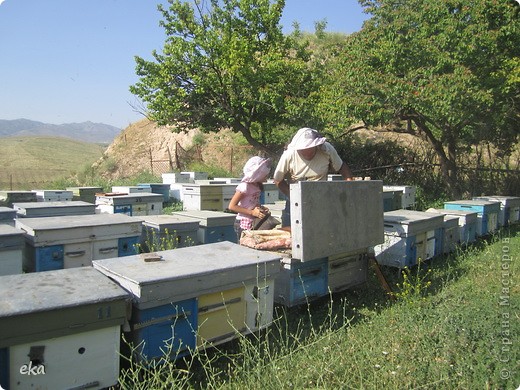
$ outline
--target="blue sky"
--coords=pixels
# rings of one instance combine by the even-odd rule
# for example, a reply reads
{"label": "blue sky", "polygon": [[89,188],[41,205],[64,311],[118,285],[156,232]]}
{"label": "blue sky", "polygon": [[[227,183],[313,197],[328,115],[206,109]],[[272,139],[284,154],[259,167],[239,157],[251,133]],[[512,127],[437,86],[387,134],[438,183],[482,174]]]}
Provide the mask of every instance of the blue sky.
{"label": "blue sky", "polygon": [[[0,0],[0,119],[17,119],[22,118],[56,124],[90,121],[104,123],[123,128],[143,117],[130,106],[139,104],[137,100],[127,89],[136,82],[134,55],[150,59],[152,50],[162,50],[165,33],[158,25],[161,16],[157,10],[157,3],[167,4],[167,0]],[[303,31],[314,31],[314,21],[327,20],[327,30],[349,33],[360,30],[363,22],[367,18],[357,0],[286,0],[282,23],[286,32],[292,31],[292,22],[297,21]]]}

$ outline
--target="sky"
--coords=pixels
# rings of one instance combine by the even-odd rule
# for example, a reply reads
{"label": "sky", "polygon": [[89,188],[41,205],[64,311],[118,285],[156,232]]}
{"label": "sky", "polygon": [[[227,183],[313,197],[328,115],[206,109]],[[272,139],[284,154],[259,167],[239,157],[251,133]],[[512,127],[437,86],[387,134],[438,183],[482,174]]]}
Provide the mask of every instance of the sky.
{"label": "sky", "polygon": [[[138,107],[140,103],[137,97],[129,93],[129,86],[139,81],[135,71],[135,55],[152,61],[152,50],[162,51],[166,35],[159,25],[161,15],[157,10],[157,3],[167,4],[167,0],[0,0],[0,119],[26,119],[55,124],[87,122],[103,123],[122,128],[143,118],[133,107]],[[287,0],[281,22],[285,33],[293,31],[293,22],[298,22],[302,31],[314,32],[314,22],[324,20],[328,23],[325,31],[351,33],[360,30],[363,22],[367,18],[357,0]]]}

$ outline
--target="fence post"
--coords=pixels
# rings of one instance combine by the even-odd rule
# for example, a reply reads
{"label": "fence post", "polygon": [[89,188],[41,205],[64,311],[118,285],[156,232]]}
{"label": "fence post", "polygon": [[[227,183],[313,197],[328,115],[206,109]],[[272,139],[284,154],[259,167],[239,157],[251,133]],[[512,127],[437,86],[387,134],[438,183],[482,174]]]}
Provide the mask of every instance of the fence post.
{"label": "fence post", "polygon": [[231,146],[230,161],[230,173],[234,172],[233,171],[233,150],[234,152],[233,146]]}
{"label": "fence post", "polygon": [[175,146],[175,153],[176,169],[181,169],[180,165],[179,156],[179,150],[178,150],[180,145],[179,145],[178,141],[176,141]]}
{"label": "fence post", "polygon": [[150,157],[150,161],[151,173],[153,176],[153,166],[152,151],[150,147],[149,151]]}
{"label": "fence post", "polygon": [[173,166],[171,154],[169,147],[168,145],[167,148],[168,158],[170,171],[173,171]]}

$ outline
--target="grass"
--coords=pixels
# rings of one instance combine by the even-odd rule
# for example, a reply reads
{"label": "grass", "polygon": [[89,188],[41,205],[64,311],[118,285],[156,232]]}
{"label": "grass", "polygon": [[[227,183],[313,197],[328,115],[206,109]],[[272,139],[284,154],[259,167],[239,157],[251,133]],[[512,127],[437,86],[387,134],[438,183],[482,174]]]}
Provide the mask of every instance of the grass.
{"label": "grass", "polygon": [[274,323],[266,330],[240,338],[214,349],[195,352],[192,360],[163,363],[155,368],[133,363],[122,370],[121,387],[131,389],[203,388],[208,389],[299,389],[303,388],[402,389],[406,388],[465,389],[515,389],[520,382],[518,336],[520,329],[518,315],[520,311],[519,288],[514,282],[520,266],[514,261],[520,252],[520,226],[516,225],[449,256],[435,259],[409,271],[408,283],[417,288],[406,287],[403,276],[393,269],[383,269],[399,298],[390,301],[372,274],[366,285],[295,308],[287,309],[277,306]]}
{"label": "grass", "polygon": [[27,190],[36,189],[47,185],[55,180],[72,174],[93,163],[101,157],[104,150],[103,146],[96,144],[83,142],[65,138],[53,137],[4,137],[2,141],[2,153],[0,153],[0,165],[3,169],[0,173],[0,189],[9,190]]}

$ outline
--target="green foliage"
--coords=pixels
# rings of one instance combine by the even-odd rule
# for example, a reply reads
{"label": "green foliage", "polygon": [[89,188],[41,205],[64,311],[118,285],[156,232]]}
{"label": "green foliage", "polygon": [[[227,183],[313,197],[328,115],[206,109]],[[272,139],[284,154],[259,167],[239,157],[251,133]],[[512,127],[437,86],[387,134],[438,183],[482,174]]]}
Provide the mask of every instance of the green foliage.
{"label": "green foliage", "polygon": [[514,345],[520,326],[514,315],[520,308],[520,301],[512,298],[519,292],[512,279],[520,267],[516,261],[504,261],[503,255],[520,253],[520,224],[510,229],[504,229],[488,241],[481,240],[477,244],[455,254],[430,261],[427,273],[420,272],[418,282],[409,283],[420,287],[419,300],[390,302],[372,274],[366,286],[355,288],[291,310],[275,307],[274,322],[268,329],[245,336],[240,334],[236,340],[213,349],[195,351],[193,359],[186,358],[176,363],[164,360],[159,364],[144,365],[134,361],[122,371],[119,386],[124,389],[218,389],[258,389],[313,388],[334,389],[338,388],[399,389],[407,388],[502,389],[516,388],[520,378],[517,368],[520,352]]}
{"label": "green foliage", "polygon": [[146,233],[146,237],[144,241],[143,245],[137,243],[137,248],[139,253],[148,252],[152,252],[169,250],[176,249],[181,246],[185,247],[195,245],[195,243],[188,237],[185,238],[178,234],[175,230],[171,231],[169,229],[165,229],[164,232],[159,232],[155,229],[147,229]]}
{"label": "green foliage", "polygon": [[180,201],[172,201],[174,202],[170,202],[164,205],[163,210],[163,214],[171,214],[174,212],[179,211],[183,211],[183,203]]}
{"label": "green foliage", "polygon": [[[165,30],[167,37],[162,53],[153,51],[154,61],[148,61],[136,56],[136,72],[140,79],[129,90],[145,102],[150,118],[161,124],[174,124],[200,128],[206,132],[228,127],[242,134],[251,145],[262,148],[271,143],[273,129],[281,125],[305,121],[301,109],[310,91],[316,88],[316,82],[306,65],[307,53],[290,37],[284,36],[279,22],[285,4],[284,0],[212,0],[205,2],[186,2],[179,0],[169,0],[169,8],[158,5],[163,17],[161,24]],[[258,132],[253,134],[252,129],[254,123]]]}
{"label": "green foliage", "polygon": [[401,271],[402,281],[396,285],[398,291],[393,293],[394,296],[399,299],[411,304],[417,303],[418,300],[425,300],[425,297],[431,284],[429,278],[431,274],[431,269],[423,270],[423,262],[420,258],[417,265],[411,269],[406,267]]}
{"label": "green foliage", "polygon": [[106,157],[103,161],[100,168],[101,171],[111,172],[115,172],[117,169],[117,161],[110,157]]}
{"label": "green foliage", "polygon": [[512,60],[520,55],[520,23],[513,3],[504,1],[480,0],[466,3],[454,0],[435,2],[424,0],[414,0],[396,3],[392,0],[367,0],[361,2],[373,16],[364,25],[363,29],[347,41],[342,55],[330,64],[330,79],[323,84],[321,112],[330,122],[347,127],[360,120],[367,126],[383,125],[397,132],[406,132],[428,140],[436,152],[448,191],[457,192],[458,155],[465,152],[468,146],[484,141],[489,141],[502,148],[515,142],[520,132],[518,83],[509,73],[518,65]]}

